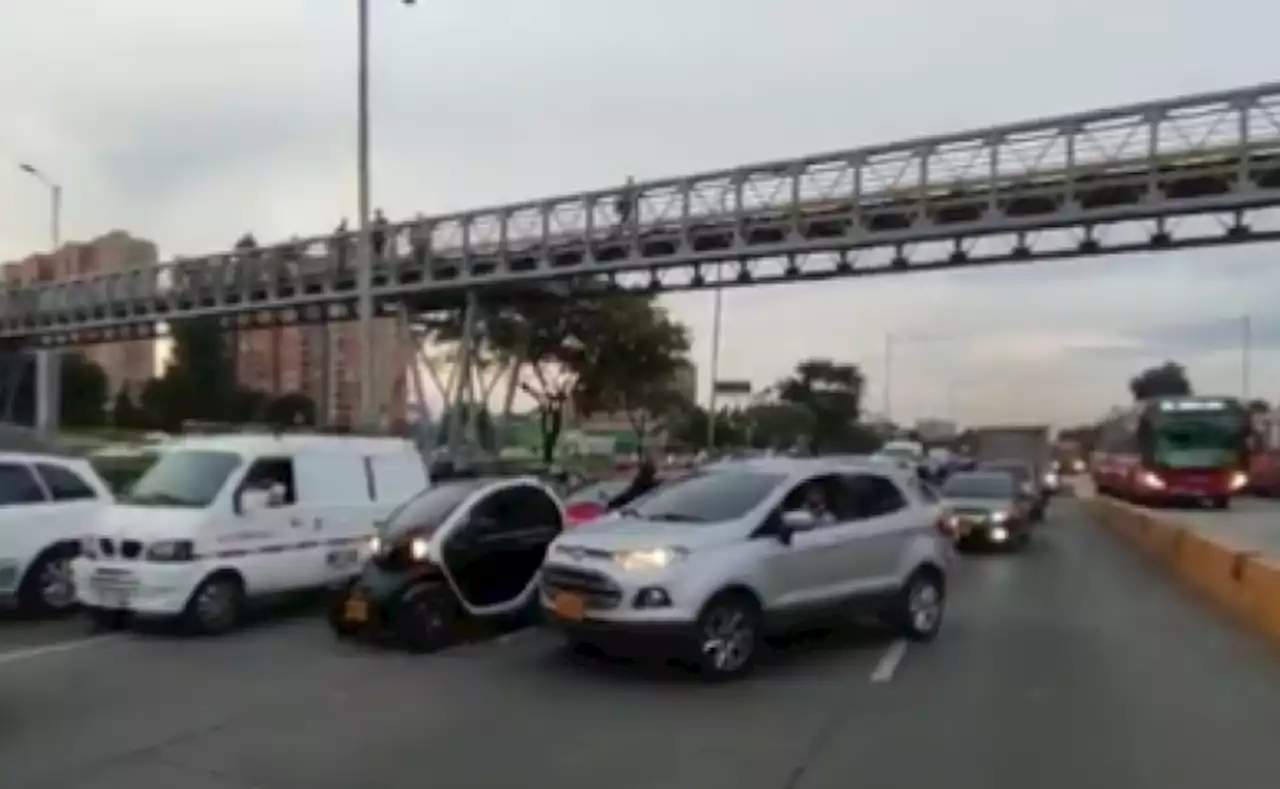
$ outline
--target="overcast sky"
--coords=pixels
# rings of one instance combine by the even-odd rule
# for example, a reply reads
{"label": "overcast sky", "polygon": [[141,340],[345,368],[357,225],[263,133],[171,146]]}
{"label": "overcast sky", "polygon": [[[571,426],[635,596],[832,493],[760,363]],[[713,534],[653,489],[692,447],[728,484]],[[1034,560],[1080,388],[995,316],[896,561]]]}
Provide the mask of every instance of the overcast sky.
{"label": "overcast sky", "polygon": [[[1074,0],[1068,3],[811,0],[650,0],[638,4],[595,0],[422,0],[414,7],[374,0],[374,201],[394,217],[443,211],[662,176],[1280,78],[1280,6],[1271,0]],[[211,252],[251,229],[261,241],[322,232],[354,212],[355,0],[0,0],[0,161],[0,253],[0,259],[18,257],[46,245],[45,193],[15,163],[30,160],[66,185],[64,237],[81,239],[118,227],[154,239],[166,255]],[[1046,419],[1061,423],[1094,417],[1126,397],[1125,382],[1136,370],[1169,357],[1184,361],[1200,390],[1240,391],[1242,315],[1253,316],[1253,393],[1280,396],[1279,247],[1261,246],[1225,252],[1207,251],[734,291],[726,295],[721,376],[767,384],[804,354],[860,362],[870,379],[869,407],[882,408],[885,335],[894,333],[893,416],[956,415],[964,421]],[[692,326],[705,390],[712,296],[694,293],[668,299],[674,311]]]}

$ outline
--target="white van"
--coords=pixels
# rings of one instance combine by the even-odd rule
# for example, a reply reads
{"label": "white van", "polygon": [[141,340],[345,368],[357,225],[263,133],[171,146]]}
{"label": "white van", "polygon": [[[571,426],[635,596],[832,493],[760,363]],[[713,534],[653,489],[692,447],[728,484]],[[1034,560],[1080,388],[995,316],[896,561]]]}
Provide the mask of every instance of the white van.
{"label": "white van", "polygon": [[103,516],[97,528],[83,538],[80,557],[73,563],[77,597],[99,626],[116,626],[127,613],[144,617],[179,617],[195,632],[218,633],[235,627],[248,602],[340,583],[360,570],[375,523],[429,484],[427,469],[413,444],[402,439],[298,435],[233,435],[179,439],[156,448],[158,460]]}

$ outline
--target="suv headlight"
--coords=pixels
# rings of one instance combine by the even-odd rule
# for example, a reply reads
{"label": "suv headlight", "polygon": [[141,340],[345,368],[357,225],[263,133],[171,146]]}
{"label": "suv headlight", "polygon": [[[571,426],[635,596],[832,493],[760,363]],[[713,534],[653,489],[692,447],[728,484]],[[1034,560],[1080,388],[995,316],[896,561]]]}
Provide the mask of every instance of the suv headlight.
{"label": "suv headlight", "polygon": [[639,571],[663,569],[684,559],[689,553],[689,549],[678,546],[673,546],[651,549],[628,551],[621,551],[613,553],[613,561],[623,569],[627,571]]}

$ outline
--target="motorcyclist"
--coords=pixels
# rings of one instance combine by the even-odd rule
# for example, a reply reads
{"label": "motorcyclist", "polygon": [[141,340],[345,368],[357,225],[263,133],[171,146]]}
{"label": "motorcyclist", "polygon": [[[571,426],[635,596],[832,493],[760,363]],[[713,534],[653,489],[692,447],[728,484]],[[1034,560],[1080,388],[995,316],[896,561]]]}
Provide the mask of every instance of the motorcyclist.
{"label": "motorcyclist", "polygon": [[608,510],[616,510],[628,505],[638,498],[656,487],[658,483],[656,468],[652,460],[645,457],[640,463],[636,475],[626,489],[608,502]]}

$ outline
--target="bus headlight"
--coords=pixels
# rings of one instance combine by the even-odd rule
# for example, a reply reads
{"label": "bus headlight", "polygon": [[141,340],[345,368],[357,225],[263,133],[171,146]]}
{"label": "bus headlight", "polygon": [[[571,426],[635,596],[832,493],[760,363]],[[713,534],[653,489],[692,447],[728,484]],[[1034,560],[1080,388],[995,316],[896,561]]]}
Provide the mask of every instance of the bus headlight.
{"label": "bus headlight", "polygon": [[1247,486],[1249,482],[1249,477],[1245,472],[1237,471],[1232,474],[1228,483],[1230,490],[1235,491],[1241,490]]}
{"label": "bus headlight", "polygon": [[1148,471],[1142,471],[1139,477],[1140,484],[1151,489],[1162,490],[1166,487],[1165,483],[1159,476],[1152,472]]}

